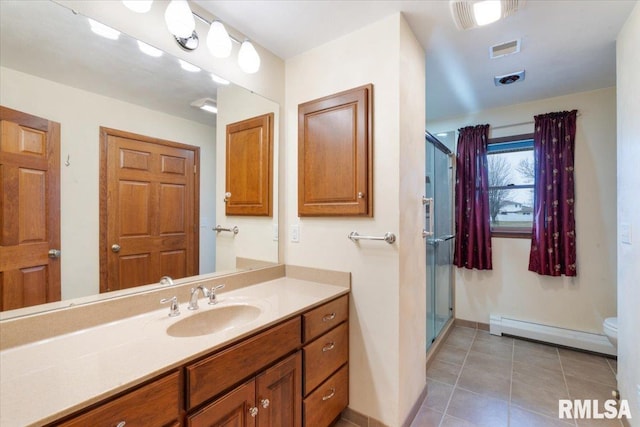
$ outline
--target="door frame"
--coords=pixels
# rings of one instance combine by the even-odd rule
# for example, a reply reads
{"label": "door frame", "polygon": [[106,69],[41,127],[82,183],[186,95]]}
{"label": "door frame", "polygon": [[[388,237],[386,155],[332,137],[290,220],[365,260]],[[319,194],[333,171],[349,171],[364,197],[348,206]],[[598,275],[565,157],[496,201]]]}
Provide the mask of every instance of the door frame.
{"label": "door frame", "polygon": [[199,272],[199,244],[200,190],[200,147],[129,132],[101,126],[100,131],[100,142],[99,189],[99,253],[100,275],[100,293],[106,292],[108,281],[108,242],[107,229],[108,225],[107,214],[108,165],[107,161],[109,136],[125,138],[158,145],[192,151],[194,155],[195,172],[194,177],[194,216],[193,220],[194,228],[194,271]]}

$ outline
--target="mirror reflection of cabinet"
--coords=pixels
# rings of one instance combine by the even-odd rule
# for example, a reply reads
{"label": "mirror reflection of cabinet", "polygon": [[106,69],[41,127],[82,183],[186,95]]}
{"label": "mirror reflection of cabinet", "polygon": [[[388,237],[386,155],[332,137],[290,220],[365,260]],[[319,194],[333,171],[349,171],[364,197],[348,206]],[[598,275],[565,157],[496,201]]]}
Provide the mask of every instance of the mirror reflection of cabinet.
{"label": "mirror reflection of cabinet", "polygon": [[298,110],[298,216],[373,216],[372,183],[372,99],[373,85],[370,84],[301,104]]}
{"label": "mirror reflection of cabinet", "polygon": [[227,125],[226,132],[226,172],[225,215],[272,216],[272,196],[273,180],[272,176],[273,162],[273,129],[274,113],[270,113]]}

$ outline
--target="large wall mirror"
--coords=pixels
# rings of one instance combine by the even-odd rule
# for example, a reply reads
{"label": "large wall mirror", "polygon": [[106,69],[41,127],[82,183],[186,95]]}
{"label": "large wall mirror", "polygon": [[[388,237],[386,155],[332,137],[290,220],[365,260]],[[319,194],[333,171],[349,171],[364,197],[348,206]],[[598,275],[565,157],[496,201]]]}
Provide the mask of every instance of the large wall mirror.
{"label": "large wall mirror", "polygon": [[[101,187],[101,140],[105,129],[196,147],[199,153],[198,222],[193,224],[198,238],[197,274],[221,274],[278,263],[277,223],[278,213],[277,177],[279,104],[192,66],[123,34],[114,39],[101,36],[92,31],[87,18],[51,1],[2,1],[1,5],[0,64],[0,105],[60,123],[60,230],[61,303],[48,304],[28,309],[9,310],[1,313],[1,319],[88,301],[147,289],[159,281],[159,277],[144,281],[145,286],[109,294],[101,293],[100,283],[101,221],[100,195]],[[224,207],[225,191],[225,134],[227,125],[264,114],[273,114],[273,211],[271,216],[226,216]],[[153,215],[171,219],[175,217],[172,203],[154,208]],[[205,111],[201,105],[217,106],[217,114]],[[136,156],[132,156],[127,160],[137,164]],[[105,242],[110,249],[116,242]],[[237,235],[223,229],[238,230]]]}

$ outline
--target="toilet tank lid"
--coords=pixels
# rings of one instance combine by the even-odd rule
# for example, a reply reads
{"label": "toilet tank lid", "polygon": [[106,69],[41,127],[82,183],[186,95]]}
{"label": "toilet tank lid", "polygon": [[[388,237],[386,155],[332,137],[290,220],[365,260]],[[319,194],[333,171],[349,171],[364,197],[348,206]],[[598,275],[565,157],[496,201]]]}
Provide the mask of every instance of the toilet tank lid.
{"label": "toilet tank lid", "polygon": [[618,327],[618,321],[617,317],[609,317],[611,318],[606,318],[604,322],[607,326],[613,329],[617,329]]}

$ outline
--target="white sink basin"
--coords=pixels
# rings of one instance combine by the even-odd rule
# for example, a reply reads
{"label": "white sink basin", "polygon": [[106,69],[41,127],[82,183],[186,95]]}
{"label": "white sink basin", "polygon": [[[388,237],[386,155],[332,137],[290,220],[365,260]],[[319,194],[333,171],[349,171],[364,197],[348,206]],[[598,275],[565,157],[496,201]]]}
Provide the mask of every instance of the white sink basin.
{"label": "white sink basin", "polygon": [[262,311],[259,307],[248,304],[233,304],[206,309],[178,321],[167,328],[167,334],[174,337],[192,337],[206,335],[241,326],[253,321],[258,318]]}

